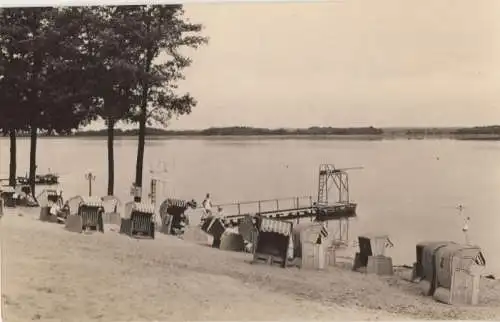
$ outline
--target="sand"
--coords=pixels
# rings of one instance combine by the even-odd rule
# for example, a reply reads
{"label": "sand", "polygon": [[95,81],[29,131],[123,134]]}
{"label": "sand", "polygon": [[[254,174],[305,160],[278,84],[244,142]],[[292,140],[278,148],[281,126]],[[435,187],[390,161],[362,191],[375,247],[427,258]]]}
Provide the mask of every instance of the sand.
{"label": "sand", "polygon": [[[60,225],[37,221],[38,210],[32,209],[18,216],[18,211],[8,210],[0,222],[0,229],[3,251],[3,313],[6,321],[49,320],[58,321],[133,321],[168,320],[286,320],[463,319],[500,319],[500,282],[491,280],[482,280],[481,306],[477,307],[455,307],[437,303],[431,299],[419,295],[417,286],[398,277],[379,277],[352,272],[343,268],[329,267],[327,271],[310,271],[293,268],[284,269],[249,263],[252,255],[222,251],[199,244],[199,235],[192,233],[184,239],[158,234],[155,240],[135,240],[112,231],[87,235],[68,232]],[[189,240],[197,236],[198,243]]]}

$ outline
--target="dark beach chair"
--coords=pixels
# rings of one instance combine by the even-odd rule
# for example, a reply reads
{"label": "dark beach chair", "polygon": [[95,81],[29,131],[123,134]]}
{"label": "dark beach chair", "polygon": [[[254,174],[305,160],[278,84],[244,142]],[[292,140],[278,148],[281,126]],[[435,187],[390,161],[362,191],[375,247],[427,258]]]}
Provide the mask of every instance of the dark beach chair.
{"label": "dark beach chair", "polygon": [[154,205],[144,203],[128,202],[125,207],[125,217],[121,219],[120,233],[126,234],[132,237],[135,236],[142,236],[149,237],[153,239],[155,238]]}
{"label": "dark beach chair", "polygon": [[77,215],[69,215],[66,220],[66,228],[70,231],[81,233],[81,232],[90,230],[93,231],[97,231],[104,232],[103,221],[103,217],[104,209],[100,198],[90,198],[86,199],[79,205]]}
{"label": "dark beach chair", "polygon": [[247,251],[253,253],[257,240],[258,234],[258,230],[254,221],[253,216],[247,215],[239,222],[238,229],[240,235],[242,236],[245,243],[248,247],[247,246]]}
{"label": "dark beach chair", "polygon": [[16,204],[16,199],[14,198],[15,194],[15,190],[13,187],[9,186],[4,186],[0,188],[0,196],[2,199],[5,207],[10,208],[15,208],[17,203]]}
{"label": "dark beach chair", "polygon": [[355,258],[353,266],[353,270],[356,270],[360,268],[365,268],[368,266],[369,258],[372,257],[385,256],[385,248],[389,246],[392,247],[392,243],[387,235],[365,235],[363,236],[359,236],[358,239],[359,252],[355,253]]}
{"label": "dark beach chair", "polygon": [[287,260],[288,250],[293,229],[293,222],[283,221],[262,217],[258,219],[258,234],[256,246],[255,246],[253,262],[264,262],[271,264],[278,263],[281,267],[285,268],[287,264]]}
{"label": "dark beach chair", "polygon": [[220,248],[221,239],[226,229],[226,227],[221,218],[211,216],[206,218],[201,227],[202,230],[213,237],[212,247],[215,248]]}
{"label": "dark beach chair", "polygon": [[185,211],[189,208],[196,208],[196,202],[178,199],[167,198],[160,206],[160,215],[161,223],[160,232],[173,235],[182,234],[183,224],[182,226],[183,221],[187,226],[189,219],[185,215]]}

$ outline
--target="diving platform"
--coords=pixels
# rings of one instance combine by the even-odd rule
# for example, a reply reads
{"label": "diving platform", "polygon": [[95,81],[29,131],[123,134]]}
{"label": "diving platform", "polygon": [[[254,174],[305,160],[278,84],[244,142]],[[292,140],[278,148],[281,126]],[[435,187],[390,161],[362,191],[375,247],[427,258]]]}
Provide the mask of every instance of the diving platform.
{"label": "diving platform", "polygon": [[223,210],[223,216],[228,224],[237,225],[246,216],[261,217],[265,217],[282,220],[299,220],[303,218],[309,218],[316,221],[322,222],[335,220],[339,221],[356,217],[357,204],[350,201],[349,190],[349,184],[347,170],[352,169],[361,169],[360,167],[340,169],[331,164],[323,164],[319,167],[318,190],[317,197],[308,196],[240,202],[236,202],[216,205],[216,209],[220,206]]}

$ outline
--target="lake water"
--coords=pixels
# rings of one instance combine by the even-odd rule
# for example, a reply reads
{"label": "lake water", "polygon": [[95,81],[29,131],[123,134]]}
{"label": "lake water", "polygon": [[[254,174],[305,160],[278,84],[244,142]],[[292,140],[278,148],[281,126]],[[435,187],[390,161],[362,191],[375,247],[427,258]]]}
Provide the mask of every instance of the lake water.
{"label": "lake water", "polygon": [[[500,275],[500,246],[500,165],[500,142],[440,140],[419,140],[355,141],[292,139],[193,139],[155,139],[147,140],[145,162],[145,186],[149,186],[148,171],[162,160],[168,168],[168,183],[165,194],[181,198],[194,198],[201,203],[206,192],[211,192],[214,203],[223,203],[241,200],[254,200],[309,195],[317,196],[318,166],[322,163],[332,163],[339,167],[363,166],[364,170],[351,170],[349,177],[351,199],[358,203],[358,218],[352,221],[352,237],[361,232],[388,234],[396,246],[389,252],[395,264],[411,264],[415,259],[415,243],[427,240],[465,240],[462,232],[463,220],[456,208],[459,204],[464,205],[464,215],[471,217],[469,234],[472,241],[484,249],[489,271]],[[39,172],[46,172],[49,168],[61,175],[61,182],[66,198],[76,194],[87,195],[87,182],[83,175],[90,170],[97,176],[93,185],[94,195],[106,194],[107,174],[106,140],[99,138],[43,138],[39,140],[37,161]],[[134,138],[117,138],[115,145],[115,194],[123,201],[129,201],[130,185],[134,178],[137,144]],[[23,175],[29,164],[29,139],[18,139],[18,175]],[[0,138],[0,177],[8,177],[9,141]]]}

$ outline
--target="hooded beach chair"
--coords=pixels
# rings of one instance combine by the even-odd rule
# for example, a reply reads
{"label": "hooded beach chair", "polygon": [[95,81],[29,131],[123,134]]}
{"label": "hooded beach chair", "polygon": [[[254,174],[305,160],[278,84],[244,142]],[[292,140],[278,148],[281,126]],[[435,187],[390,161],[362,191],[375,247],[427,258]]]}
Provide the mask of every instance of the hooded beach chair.
{"label": "hooded beach chair", "polygon": [[206,218],[204,222],[202,223],[201,230],[210,235],[213,237],[212,247],[215,248],[220,248],[221,239],[226,229],[226,227],[222,219],[214,216],[211,216]]}
{"label": "hooded beach chair", "polygon": [[146,203],[128,202],[125,206],[125,211],[124,218],[121,218],[120,233],[126,234],[131,236],[147,236],[153,239],[155,238],[154,205]]}
{"label": "hooded beach chair", "polygon": [[29,185],[20,185],[16,186],[15,191],[17,196],[16,203],[17,206],[26,207],[38,207],[39,205],[38,203],[32,195],[31,188]]}
{"label": "hooded beach chair", "polygon": [[69,215],[77,215],[78,213],[78,209],[80,204],[84,202],[84,198],[82,196],[78,195],[73,197],[72,197],[67,200],[66,203],[69,209],[68,208]]}
{"label": "hooded beach chair", "polygon": [[188,224],[189,218],[185,217],[185,211],[189,208],[195,209],[197,205],[194,200],[190,201],[185,200],[169,198],[162,202],[159,210],[160,214],[161,224],[160,232],[167,234],[174,234],[183,228],[182,223]]}
{"label": "hooded beach chair", "polygon": [[69,215],[66,220],[66,227],[69,231],[76,232],[80,233],[88,230],[104,232],[103,225],[103,217],[104,209],[100,198],[86,198],[80,203],[78,207],[78,211],[76,215]]}
{"label": "hooded beach chair", "polygon": [[256,223],[254,217],[250,215],[246,215],[239,221],[238,230],[239,234],[241,235],[244,241],[247,252],[253,253],[256,243],[258,236],[258,228],[256,227]]}
{"label": "hooded beach chair", "polygon": [[438,301],[448,304],[454,304],[477,305],[479,301],[479,288],[481,273],[483,273],[486,262],[483,254],[479,246],[463,245],[455,243],[449,243],[437,249],[435,253],[435,288],[433,298]]}
{"label": "hooded beach chair", "polygon": [[50,210],[54,202],[61,210],[64,206],[62,196],[58,194],[57,190],[51,189],[46,189],[41,192],[37,198],[40,206],[40,214],[39,219],[40,221],[57,223],[59,221],[57,215],[51,215]]}
{"label": "hooded beach chair", "polygon": [[119,226],[121,223],[121,217],[120,213],[118,209],[122,204],[120,200],[117,197],[113,196],[105,196],[102,198],[103,208],[104,208],[103,221],[104,224],[111,224]]}
{"label": "hooded beach chair", "polygon": [[257,242],[254,251],[254,255],[253,262],[258,262],[263,261],[269,264],[279,263],[282,268],[286,267],[289,249],[293,228],[293,223],[291,222],[268,218],[260,217],[258,220],[258,232]]}
{"label": "hooded beach chair", "polygon": [[13,187],[9,186],[2,186],[0,189],[0,197],[2,198],[4,206],[8,208],[15,208],[16,206],[15,190]]}

